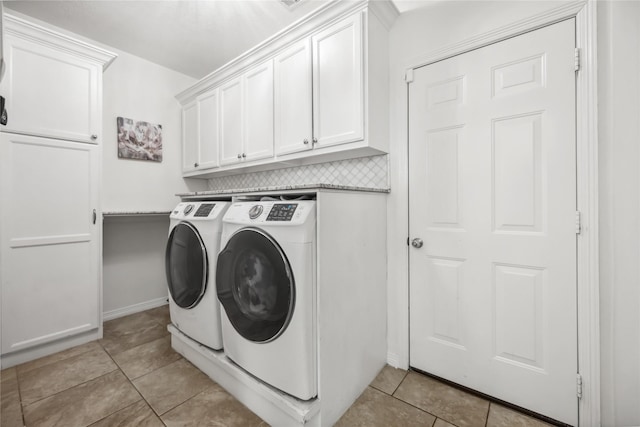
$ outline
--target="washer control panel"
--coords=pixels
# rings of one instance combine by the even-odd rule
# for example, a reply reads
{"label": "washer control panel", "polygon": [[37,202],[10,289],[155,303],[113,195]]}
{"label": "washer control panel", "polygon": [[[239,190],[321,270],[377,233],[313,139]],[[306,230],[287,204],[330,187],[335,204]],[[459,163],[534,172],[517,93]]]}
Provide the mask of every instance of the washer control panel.
{"label": "washer control panel", "polygon": [[291,221],[298,205],[297,203],[275,203],[272,207],[265,221]]}

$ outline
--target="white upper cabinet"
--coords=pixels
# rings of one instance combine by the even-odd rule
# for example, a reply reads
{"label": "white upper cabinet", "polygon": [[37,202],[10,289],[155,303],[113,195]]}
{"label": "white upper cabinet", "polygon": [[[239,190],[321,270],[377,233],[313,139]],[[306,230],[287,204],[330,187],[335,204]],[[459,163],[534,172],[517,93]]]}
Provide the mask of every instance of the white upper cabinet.
{"label": "white upper cabinet", "polygon": [[197,100],[198,105],[199,151],[198,167],[203,168],[217,167],[219,165],[218,158],[219,130],[219,93],[217,89],[200,96]]}
{"label": "white upper cabinet", "polygon": [[398,12],[388,0],[352,2],[336,2],[322,8],[207,76],[191,87],[176,96],[185,109],[203,92],[217,88],[220,96],[220,137],[219,141],[220,167],[186,172],[185,176],[207,178],[217,175],[238,173],[238,169],[249,170],[269,170],[293,164],[298,165],[383,154],[389,151],[389,89],[388,32]]}
{"label": "white upper cabinet", "polygon": [[364,92],[362,14],[357,14],[328,28],[312,37],[313,65],[313,127],[316,144],[321,147],[362,140],[364,136]]}
{"label": "white upper cabinet", "polygon": [[182,119],[183,127],[182,131],[183,149],[183,173],[200,169],[218,167],[219,121],[219,111],[218,90],[216,89],[199,96],[196,100],[184,106],[182,110]]}
{"label": "white upper cabinet", "polygon": [[198,165],[199,138],[198,119],[198,105],[196,101],[194,101],[183,107],[182,113],[183,131],[182,140],[183,138],[183,171],[194,170]]}
{"label": "white upper cabinet", "polygon": [[274,118],[273,61],[266,62],[250,71],[243,76],[244,92],[244,143],[243,158],[249,161],[273,157],[274,150]]}
{"label": "white upper cabinet", "polygon": [[100,138],[101,120],[101,91],[103,66],[114,58],[110,53],[51,31],[41,29],[19,18],[6,14],[5,19],[4,50],[7,69],[0,89],[5,97],[8,121],[3,130],[8,132],[55,138],[88,143],[98,143]]}
{"label": "white upper cabinet", "polygon": [[313,137],[312,122],[312,74],[311,42],[310,37],[296,43],[282,53],[275,57],[274,61],[275,117],[275,154],[279,155],[293,153],[311,149]]}
{"label": "white upper cabinet", "polygon": [[228,82],[220,87],[221,106],[220,165],[226,165],[273,157],[273,65],[271,60],[252,69],[241,76]]}
{"label": "white upper cabinet", "polygon": [[221,113],[220,121],[221,125],[220,140],[220,161],[221,165],[225,165],[241,161],[242,157],[243,149],[242,90],[242,79],[239,77],[227,83],[220,87]]}

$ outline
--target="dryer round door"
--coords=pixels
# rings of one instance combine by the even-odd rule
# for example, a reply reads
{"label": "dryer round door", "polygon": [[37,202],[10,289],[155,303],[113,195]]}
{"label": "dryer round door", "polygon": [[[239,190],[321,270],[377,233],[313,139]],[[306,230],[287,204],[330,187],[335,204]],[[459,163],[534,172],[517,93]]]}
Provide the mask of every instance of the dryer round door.
{"label": "dryer round door", "polygon": [[259,342],[268,342],[277,338],[287,327],[293,314],[295,303],[295,283],[291,268],[285,254],[275,240],[261,230],[250,228],[245,228],[233,234],[218,257],[216,277],[217,294],[230,322],[239,334],[250,341]]}
{"label": "dryer round door", "polygon": [[197,230],[190,224],[186,222],[181,222],[172,229],[167,244],[165,256],[165,268],[169,291],[173,300],[179,307],[187,309],[195,307],[203,296],[206,290],[208,278],[208,259],[205,245]]}

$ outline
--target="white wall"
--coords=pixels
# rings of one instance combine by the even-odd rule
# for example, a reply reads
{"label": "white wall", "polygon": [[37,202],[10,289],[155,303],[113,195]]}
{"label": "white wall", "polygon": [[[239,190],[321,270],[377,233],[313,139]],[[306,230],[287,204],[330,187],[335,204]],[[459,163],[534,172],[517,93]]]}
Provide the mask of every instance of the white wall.
{"label": "white wall", "polygon": [[[600,252],[602,387],[601,392],[602,426],[640,426],[640,136],[640,22],[638,2],[613,2],[599,6],[599,37],[600,151]],[[453,44],[559,6],[560,2],[457,1],[436,3],[428,7],[401,15],[391,31],[391,124],[390,182],[392,190],[388,200],[389,283],[388,288],[388,327],[389,363],[406,368],[408,361],[408,274],[406,240],[408,233],[407,210],[407,112],[406,85],[403,80],[405,69],[418,64],[431,53]]]}
{"label": "white wall", "polygon": [[[207,180],[186,180],[181,177],[181,109],[174,96],[195,82],[194,79],[124,52],[115,50],[119,58],[104,72],[103,134],[103,212],[170,211],[179,201],[176,193],[207,189]],[[141,310],[163,302],[167,295],[167,288],[164,271],[164,254],[169,224],[168,217],[141,216],[137,217],[108,217],[104,219],[103,234],[103,310],[106,319]],[[163,125],[163,162],[119,159],[117,155],[117,133],[116,120],[118,116]]]}
{"label": "white wall", "polygon": [[164,250],[166,245],[169,222],[168,216],[133,216],[129,217],[106,217],[103,226],[103,313],[106,320],[164,304],[168,295],[164,263]]}
{"label": "white wall", "polygon": [[601,326],[602,426],[640,426],[640,2],[607,1],[599,3],[598,14],[599,88],[600,111],[599,124],[600,189],[600,290]]}
{"label": "white wall", "polygon": [[[114,63],[104,72],[103,133],[103,211],[170,211],[179,201],[174,193],[203,190],[207,188],[205,180],[186,179],[181,178],[181,119],[180,106],[174,96],[195,82],[194,79],[124,52],[109,48],[119,54]],[[163,143],[163,162],[158,162],[124,159],[119,159],[117,155],[117,138],[116,117],[124,117],[162,125]]]}

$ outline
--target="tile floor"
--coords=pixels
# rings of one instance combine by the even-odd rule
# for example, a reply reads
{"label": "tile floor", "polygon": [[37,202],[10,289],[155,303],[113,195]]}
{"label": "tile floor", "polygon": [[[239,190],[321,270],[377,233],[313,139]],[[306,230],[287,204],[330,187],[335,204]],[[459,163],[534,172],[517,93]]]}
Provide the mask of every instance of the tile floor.
{"label": "tile floor", "polygon": [[[166,325],[169,321],[169,307],[165,306],[110,321],[104,324],[104,338],[0,372],[0,389],[1,395],[0,426],[91,426],[95,427],[128,426],[266,426],[268,425],[172,349]],[[356,426],[370,427],[383,426],[473,427],[478,426],[540,427],[546,424],[449,386],[421,374],[385,367],[378,376],[337,423],[339,427]]]}

